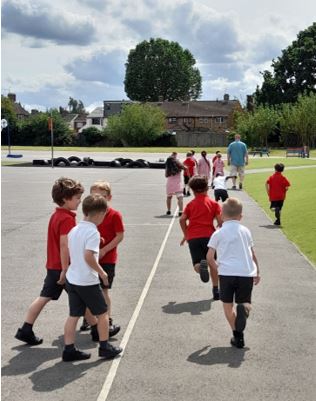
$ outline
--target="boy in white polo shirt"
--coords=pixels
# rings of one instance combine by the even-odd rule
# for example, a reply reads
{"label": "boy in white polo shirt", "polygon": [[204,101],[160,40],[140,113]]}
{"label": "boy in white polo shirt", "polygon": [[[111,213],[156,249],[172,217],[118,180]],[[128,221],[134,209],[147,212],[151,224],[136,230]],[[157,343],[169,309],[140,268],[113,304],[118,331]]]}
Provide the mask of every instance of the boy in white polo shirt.
{"label": "boy in white polo shirt", "polygon": [[[210,266],[218,271],[220,286],[220,298],[223,303],[225,316],[233,331],[232,345],[238,348],[244,348],[244,331],[251,306],[251,297],[253,284],[258,284],[260,280],[258,263],[253,246],[253,240],[249,229],[239,223],[242,217],[242,204],[237,198],[229,198],[222,204],[222,213],[223,225],[219,230],[213,233],[208,244],[209,250],[207,255],[207,259]],[[237,305],[236,312],[234,308],[234,300]],[[216,251],[217,257],[217,261],[214,257]]]}
{"label": "boy in white polo shirt", "polygon": [[238,177],[236,176],[224,176],[223,173],[219,172],[213,180],[212,187],[214,190],[214,197],[217,202],[220,200],[223,202],[229,197],[227,192],[226,181],[229,179],[233,179]]}
{"label": "boy in white polo shirt", "polygon": [[75,348],[74,344],[75,340],[75,331],[79,318],[85,314],[86,308],[89,308],[93,315],[96,316],[98,321],[97,326],[99,337],[99,356],[106,359],[110,359],[122,352],[122,348],[113,346],[108,342],[109,334],[109,320],[107,312],[107,306],[100,285],[100,277],[106,286],[108,283],[107,275],[98,262],[99,258],[99,253],[100,235],[96,227],[102,222],[107,210],[107,204],[105,198],[96,194],[87,196],[84,200],[82,205],[82,209],[84,216],[84,220],[71,230],[68,235],[68,244],[71,263],[70,264],[66,274],[66,288],[68,293],[69,303],[69,316],[65,324],[64,331],[64,339],[65,345],[62,357],[64,362],[89,359],[91,355]]}

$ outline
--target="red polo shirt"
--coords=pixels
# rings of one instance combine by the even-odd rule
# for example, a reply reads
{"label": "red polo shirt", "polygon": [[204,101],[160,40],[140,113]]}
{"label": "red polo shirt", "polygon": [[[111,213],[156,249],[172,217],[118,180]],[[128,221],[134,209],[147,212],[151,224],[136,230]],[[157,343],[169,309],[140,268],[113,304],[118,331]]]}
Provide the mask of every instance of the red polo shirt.
{"label": "red polo shirt", "polygon": [[269,200],[272,201],[284,200],[286,196],[286,188],[290,186],[291,185],[287,178],[283,176],[281,172],[275,172],[273,175],[268,178],[266,182],[269,186]]}
{"label": "red polo shirt", "polygon": [[[109,207],[102,223],[98,227],[99,233],[100,231],[100,236],[104,239],[105,243],[102,247],[106,245],[112,241],[115,237],[117,233],[124,232],[124,227],[121,213]],[[101,264],[115,264],[117,261],[117,246],[110,251],[106,254],[104,256],[99,262]]]}
{"label": "red polo shirt", "polygon": [[192,177],[194,175],[195,161],[190,157],[186,159],[184,159],[186,160],[182,163],[188,168],[184,170],[184,176],[187,176]]}
{"label": "red polo shirt", "polygon": [[186,239],[188,240],[196,238],[209,238],[213,233],[215,231],[214,222],[215,217],[221,214],[221,208],[219,204],[204,194],[197,194],[193,200],[189,202],[185,208],[184,213],[188,217],[189,222],[186,233]]}
{"label": "red polo shirt", "polygon": [[71,211],[61,207],[57,207],[55,211],[52,215],[50,219],[48,227],[47,246],[47,257],[46,268],[53,270],[62,270],[61,264],[60,253],[60,237],[63,235],[68,235],[69,231],[76,225],[76,214]]}

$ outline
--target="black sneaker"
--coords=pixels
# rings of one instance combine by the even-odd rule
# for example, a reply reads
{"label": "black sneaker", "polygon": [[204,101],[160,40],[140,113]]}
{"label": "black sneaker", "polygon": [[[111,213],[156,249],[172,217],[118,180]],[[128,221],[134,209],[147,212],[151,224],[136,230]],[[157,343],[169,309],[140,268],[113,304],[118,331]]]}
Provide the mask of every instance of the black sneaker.
{"label": "black sneaker", "polygon": [[97,330],[91,330],[90,332],[92,341],[94,342],[98,342],[99,340],[99,335]]}
{"label": "black sneaker", "polygon": [[209,272],[208,265],[206,260],[201,260],[200,263],[200,270],[199,274],[200,274],[201,281],[206,283],[207,282],[209,281]]}
{"label": "black sneaker", "polygon": [[166,215],[171,215],[171,211],[169,209],[166,213]]}
{"label": "black sneaker", "polygon": [[281,225],[280,220],[281,219],[276,219],[274,223],[274,225],[279,226]]}
{"label": "black sneaker", "polygon": [[32,346],[42,344],[43,340],[35,336],[34,332],[33,331],[27,332],[24,331],[20,328],[19,328],[15,336],[15,338]]}
{"label": "black sneaker", "polygon": [[106,348],[100,348],[99,346],[99,357],[106,359],[111,359],[113,358],[122,352],[123,349],[120,347],[116,347],[111,344],[108,341]]}
{"label": "black sneaker", "polygon": [[190,191],[187,191],[187,196],[191,196],[191,195]]}
{"label": "black sneaker", "polygon": [[184,197],[186,195],[186,191],[184,187],[183,192]]}
{"label": "black sneaker", "polygon": [[119,325],[111,324],[109,328],[109,337],[112,337],[119,333],[120,329],[121,329]]}
{"label": "black sneaker", "polygon": [[183,212],[181,211],[179,211],[178,214],[179,217],[181,217]]}
{"label": "black sneaker", "polygon": [[235,337],[232,337],[230,342],[232,346],[236,347],[237,348],[244,348],[245,344],[244,342],[244,338],[242,337],[239,338],[234,336]]}
{"label": "black sneaker", "polygon": [[236,308],[237,312],[235,323],[235,327],[236,331],[241,332],[243,332],[246,326],[246,321],[248,317],[249,313],[245,306],[242,304],[238,304]]}
{"label": "black sneaker", "polygon": [[90,326],[86,320],[87,319],[83,318],[82,325],[80,327],[80,331],[86,331],[90,330]]}
{"label": "black sneaker", "polygon": [[243,187],[242,183],[239,183],[239,188],[241,191]]}
{"label": "black sneaker", "polygon": [[220,295],[218,287],[213,287],[212,291],[213,293],[213,300],[215,301],[220,299]]}
{"label": "black sneaker", "polygon": [[232,188],[232,190],[236,190],[236,186],[234,186],[236,185],[232,186],[231,190]]}
{"label": "black sneaker", "polygon": [[62,356],[62,360],[65,362],[77,361],[82,360],[86,360],[90,358],[91,356],[91,354],[79,350],[75,348],[73,350],[67,351],[64,350]]}

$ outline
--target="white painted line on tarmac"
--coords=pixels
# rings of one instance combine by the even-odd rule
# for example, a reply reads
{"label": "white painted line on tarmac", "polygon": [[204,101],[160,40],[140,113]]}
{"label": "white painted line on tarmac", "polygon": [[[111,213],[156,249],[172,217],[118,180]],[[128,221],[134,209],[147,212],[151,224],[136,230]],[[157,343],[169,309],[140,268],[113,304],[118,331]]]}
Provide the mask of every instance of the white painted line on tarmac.
{"label": "white painted line on tarmac", "polygon": [[123,349],[121,356],[113,360],[110,369],[103,385],[100,393],[96,401],[106,401],[117,372],[119,365],[124,353],[124,351],[127,345],[133,329],[139,315],[147,294],[151,285],[152,281],[154,277],[159,263],[165,247],[176,217],[178,214],[178,208],[177,208],[170,223],[167,231],[163,240],[152,268],[141,294],[135,309],[127,327],[120,345]]}

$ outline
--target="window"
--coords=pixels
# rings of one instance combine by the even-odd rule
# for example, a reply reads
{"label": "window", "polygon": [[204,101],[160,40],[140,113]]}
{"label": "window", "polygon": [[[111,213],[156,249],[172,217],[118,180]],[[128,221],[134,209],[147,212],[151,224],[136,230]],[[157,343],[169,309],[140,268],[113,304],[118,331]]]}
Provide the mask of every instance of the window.
{"label": "window", "polygon": [[191,124],[192,122],[192,118],[185,118],[183,119],[184,123],[188,123]]}
{"label": "window", "polygon": [[101,118],[95,117],[93,118],[92,119],[92,125],[101,125]]}
{"label": "window", "polygon": [[204,118],[206,117],[202,118],[199,118],[199,122],[203,124],[208,123],[208,118]]}
{"label": "window", "polygon": [[224,117],[216,117],[215,122],[216,120],[216,123],[222,124],[224,121]]}
{"label": "window", "polygon": [[176,117],[172,117],[170,118],[169,119],[169,123],[176,123],[177,122],[177,118]]}

